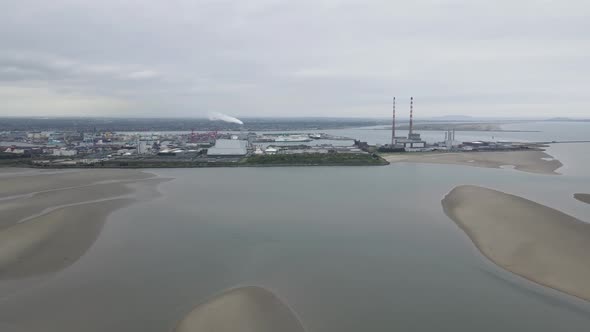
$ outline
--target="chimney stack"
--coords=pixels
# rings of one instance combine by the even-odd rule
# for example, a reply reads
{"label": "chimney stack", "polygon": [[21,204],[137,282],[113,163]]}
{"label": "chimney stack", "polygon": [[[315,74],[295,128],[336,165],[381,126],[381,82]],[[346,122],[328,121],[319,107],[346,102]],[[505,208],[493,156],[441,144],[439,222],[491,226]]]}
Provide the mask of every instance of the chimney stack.
{"label": "chimney stack", "polygon": [[396,99],[397,98],[393,97],[393,105],[392,124],[392,130],[391,145],[393,146],[395,143],[395,134],[396,116]]}
{"label": "chimney stack", "polygon": [[410,112],[409,132],[409,135],[412,135],[413,133],[413,97],[411,97]]}

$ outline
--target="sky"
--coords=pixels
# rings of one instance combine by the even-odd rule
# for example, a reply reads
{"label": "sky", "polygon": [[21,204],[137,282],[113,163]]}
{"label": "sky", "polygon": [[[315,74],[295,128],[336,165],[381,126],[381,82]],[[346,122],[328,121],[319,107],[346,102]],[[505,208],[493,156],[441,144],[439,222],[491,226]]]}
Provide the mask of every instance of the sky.
{"label": "sky", "polygon": [[459,115],[501,117],[590,117],[590,2],[586,0],[405,0],[362,1],[340,0],[185,0],[155,1],[0,0],[0,94],[0,116],[50,116],[205,117],[210,111],[240,116],[295,117],[299,116],[384,117],[390,115],[392,95],[397,97],[399,110],[409,109],[409,96],[414,96],[416,117]]}

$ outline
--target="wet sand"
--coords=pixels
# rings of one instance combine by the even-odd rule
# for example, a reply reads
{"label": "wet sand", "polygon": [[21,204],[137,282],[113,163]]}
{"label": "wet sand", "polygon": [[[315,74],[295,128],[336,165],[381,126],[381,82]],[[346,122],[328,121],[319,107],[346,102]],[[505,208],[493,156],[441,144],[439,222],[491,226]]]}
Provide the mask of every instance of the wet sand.
{"label": "wet sand", "polygon": [[86,204],[58,209],[23,223],[19,223],[0,232],[0,279],[16,279],[60,270],[78,260],[91,246],[98,236],[107,217],[112,211],[132,202],[132,199],[116,199],[96,203]]}
{"label": "wet sand", "polygon": [[271,292],[261,287],[248,286],[230,290],[198,306],[187,315],[176,327],[175,332],[302,332],[306,331],[293,311]]}
{"label": "wet sand", "polygon": [[416,163],[447,164],[491,168],[501,168],[504,166],[512,166],[517,170],[533,173],[542,174],[560,174],[555,171],[563,166],[561,162],[555,159],[543,151],[508,151],[504,152],[437,152],[415,153],[386,154],[382,157],[391,163],[401,162]]}
{"label": "wet sand", "polygon": [[41,171],[25,176],[18,176],[4,177],[0,178],[1,183],[0,190],[0,199],[5,197],[28,194],[59,189],[89,185],[99,182],[105,181],[128,180],[138,180],[153,177],[151,174],[134,170],[114,169],[99,170],[83,170],[63,172],[53,172],[45,173]]}
{"label": "wet sand", "polygon": [[574,198],[580,201],[585,203],[590,204],[590,194],[579,193],[575,193],[577,194],[574,194]]}
{"label": "wet sand", "polygon": [[14,176],[0,177],[0,279],[18,279],[58,271],[74,263],[90,248],[97,238],[108,215],[113,211],[138,199],[138,194],[133,186],[138,180],[154,188],[159,179],[148,179],[154,175],[138,171],[120,170],[84,170],[71,172],[21,172]]}
{"label": "wet sand", "polygon": [[42,213],[46,210],[65,205],[71,205],[125,195],[134,191],[123,183],[117,183],[90,185],[63,190],[57,190],[37,193],[26,199],[21,199],[7,200],[3,202],[0,201],[0,212],[3,216],[0,220],[0,230],[24,219]]}
{"label": "wet sand", "polygon": [[590,264],[588,264],[588,252],[590,252],[590,225],[573,217],[556,210],[520,197],[485,188],[473,186],[461,186],[452,190],[442,201],[444,211],[466,233],[481,252],[496,264],[518,275],[538,283],[590,301]]}

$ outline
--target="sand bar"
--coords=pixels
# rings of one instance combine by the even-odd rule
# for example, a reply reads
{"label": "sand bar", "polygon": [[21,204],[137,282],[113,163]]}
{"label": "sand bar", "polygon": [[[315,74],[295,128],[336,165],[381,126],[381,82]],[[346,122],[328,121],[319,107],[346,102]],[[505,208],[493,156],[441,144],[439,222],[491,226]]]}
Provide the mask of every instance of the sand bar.
{"label": "sand bar", "polygon": [[537,283],[559,290],[586,300],[590,300],[590,264],[588,264],[588,252],[590,252],[590,225],[573,217],[556,210],[520,197],[489,189],[475,186],[461,186],[452,190],[442,201],[444,212],[462,228],[481,252],[496,264],[512,272]]}
{"label": "sand bar", "polygon": [[151,174],[134,170],[112,169],[104,169],[95,170],[83,170],[71,172],[64,172],[44,174],[42,171],[29,176],[2,177],[0,180],[0,198],[4,197],[27,194],[44,191],[56,190],[93,184],[97,182],[106,181],[129,180],[138,180],[153,177]]}
{"label": "sand bar", "polygon": [[77,187],[65,190],[43,192],[21,199],[0,202],[0,213],[2,216],[0,219],[0,231],[4,228],[30,216],[36,215],[48,209],[59,206],[76,204],[129,194],[134,191],[124,183],[97,184],[97,185]]}
{"label": "sand bar", "polygon": [[176,327],[175,332],[278,332],[305,332],[304,328],[294,312],[271,292],[261,287],[248,286],[230,290],[198,306],[187,315]]}
{"label": "sand bar", "polygon": [[577,194],[574,194],[574,198],[580,201],[585,203],[590,204],[590,194],[579,193],[575,193]]}
{"label": "sand bar", "polygon": [[553,158],[543,151],[528,150],[526,151],[486,152],[436,152],[414,153],[383,154],[383,158],[392,163],[400,162],[417,163],[446,164],[491,168],[500,168],[503,166],[513,166],[517,170],[533,173],[542,174],[560,174],[555,171],[563,166],[561,162]]}
{"label": "sand bar", "polygon": [[75,206],[59,209],[30,220],[7,228],[0,232],[0,279],[13,279],[20,278],[57,271],[77,261],[91,246],[99,235],[107,216],[114,210],[130,203],[132,199],[115,199],[106,201]]}
{"label": "sand bar", "polygon": [[134,170],[82,170],[63,172],[46,172],[38,171],[0,178],[0,214],[0,279],[15,279],[58,271],[72,264],[85,254],[98,237],[107,217],[111,212],[143,197],[153,197],[147,191],[155,191],[156,184],[162,179],[151,179],[154,175]]}

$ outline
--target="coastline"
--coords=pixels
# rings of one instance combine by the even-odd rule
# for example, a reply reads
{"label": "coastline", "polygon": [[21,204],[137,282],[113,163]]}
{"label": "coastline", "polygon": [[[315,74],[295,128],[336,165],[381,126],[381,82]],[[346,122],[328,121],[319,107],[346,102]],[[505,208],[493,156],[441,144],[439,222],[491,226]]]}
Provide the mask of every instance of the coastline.
{"label": "coastline", "polygon": [[460,165],[467,166],[499,169],[508,166],[512,166],[517,170],[531,173],[551,175],[558,175],[557,170],[563,166],[561,162],[555,159],[544,151],[534,150],[528,150],[524,151],[512,151],[468,152],[436,152],[414,153],[382,154],[382,157],[390,163],[398,163],[402,162],[411,163],[420,163],[437,164]]}
{"label": "coastline", "polygon": [[277,166],[281,167],[288,166],[382,166],[390,163],[377,154],[361,153],[303,153],[301,154],[294,154],[254,155],[238,158],[234,161],[221,160],[177,159],[115,159],[103,161],[92,164],[85,164],[73,162],[68,164],[52,163],[42,163],[30,162],[20,166],[39,169],[131,169],[154,168],[202,168],[225,167],[272,167]]}
{"label": "coastline", "polygon": [[0,221],[0,279],[19,279],[58,271],[72,264],[85,254],[97,239],[109,215],[114,211],[137,201],[137,189],[130,186],[136,183],[148,183],[149,188],[154,188],[161,179],[154,178],[152,174],[136,171],[87,170],[87,171],[44,173],[39,171],[22,173],[17,176],[3,178],[0,190],[0,212],[3,217]]}
{"label": "coastline", "polygon": [[590,267],[587,263],[587,253],[590,248],[590,224],[556,210],[521,197],[477,186],[458,186],[448,193],[441,203],[445,214],[461,228],[483,255],[502,268],[536,283],[555,289],[590,302]]}

